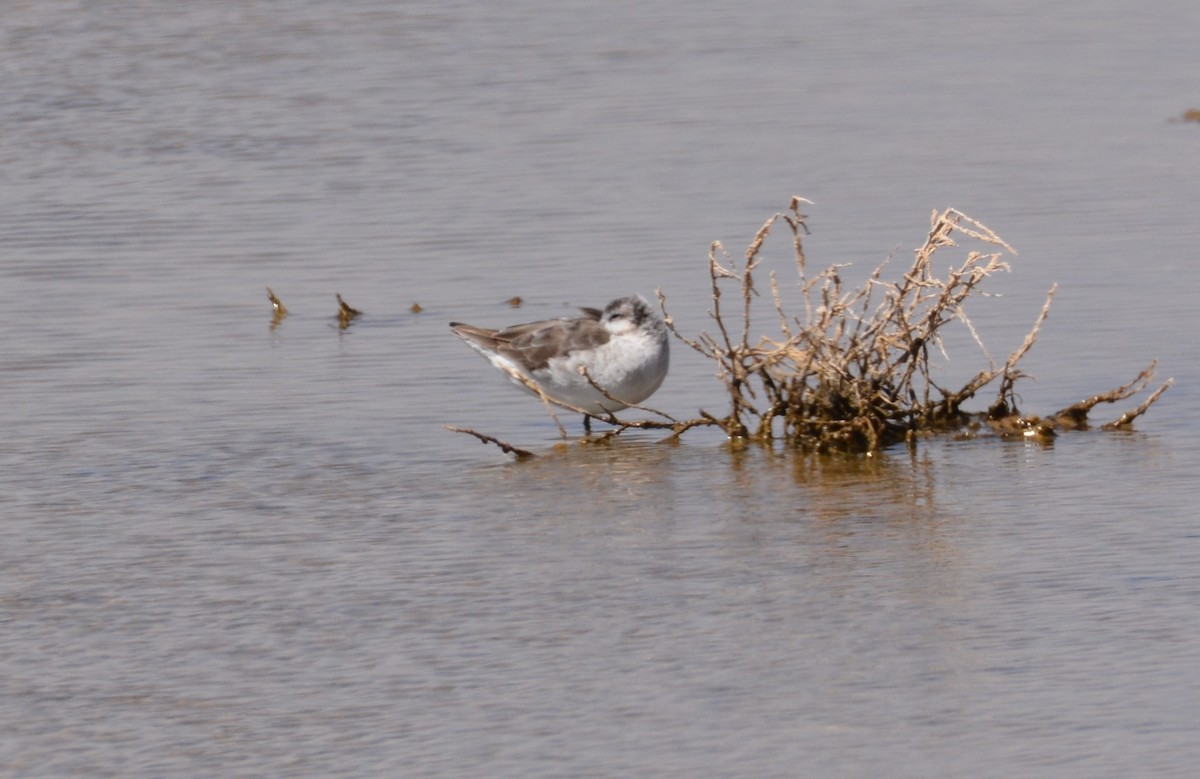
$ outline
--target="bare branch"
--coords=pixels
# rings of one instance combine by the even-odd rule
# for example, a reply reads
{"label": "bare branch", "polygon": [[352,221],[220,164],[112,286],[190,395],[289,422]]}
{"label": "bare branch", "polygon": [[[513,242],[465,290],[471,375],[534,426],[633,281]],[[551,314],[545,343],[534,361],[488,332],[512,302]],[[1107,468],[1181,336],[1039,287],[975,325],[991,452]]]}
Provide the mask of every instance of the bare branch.
{"label": "bare branch", "polygon": [[[1128,398],[1144,389],[1153,377],[1157,362],[1153,362],[1128,383],[1110,391],[1091,396],[1053,414],[1052,418],[1060,428],[1071,429],[1086,427],[1088,415],[1092,408],[1102,403],[1114,403]],[[1141,406],[1133,412],[1128,413],[1105,427],[1112,428],[1125,426],[1142,413],[1173,383],[1173,379],[1168,381]]]}
{"label": "bare branch", "polygon": [[469,429],[456,427],[448,425],[443,425],[444,428],[452,432],[470,435],[478,439],[484,443],[490,443],[500,447],[503,452],[507,454],[514,454],[519,460],[535,458],[535,454],[527,450],[519,448],[491,436]]}
{"label": "bare branch", "polygon": [[1118,419],[1104,425],[1102,429],[1122,429],[1127,427],[1139,416],[1145,413],[1154,402],[1174,383],[1174,378],[1168,380],[1156,390],[1141,404],[1135,409],[1121,415]]}

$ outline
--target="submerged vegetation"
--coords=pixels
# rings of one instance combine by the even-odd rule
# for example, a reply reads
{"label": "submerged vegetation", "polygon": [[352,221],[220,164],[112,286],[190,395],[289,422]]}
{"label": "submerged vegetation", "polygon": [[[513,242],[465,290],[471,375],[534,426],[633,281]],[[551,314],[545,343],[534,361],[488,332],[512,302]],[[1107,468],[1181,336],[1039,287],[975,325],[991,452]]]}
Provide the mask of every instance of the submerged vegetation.
{"label": "submerged vegetation", "polygon": [[[1095,395],[1044,417],[1025,415],[1018,409],[1016,383],[1025,376],[1018,366],[1038,337],[1056,291],[1051,287],[1040,313],[1020,345],[1001,363],[994,362],[967,315],[967,302],[985,294],[981,287],[992,274],[1009,269],[1006,257],[1017,253],[987,226],[953,208],[933,213],[928,234],[909,267],[894,280],[885,279],[886,261],[860,286],[847,288],[836,265],[810,274],[802,242],[807,230],[802,198],[795,197],[786,211],[773,215],[761,227],[738,263],[715,241],[707,257],[714,331],[688,337],[677,330],[662,291],[657,291],[666,324],[675,337],[713,363],[730,403],[724,416],[700,410],[695,418],[680,420],[645,406],[633,406],[657,418],[633,421],[601,417],[614,427],[591,441],[605,441],[629,429],[666,429],[672,439],[695,427],[720,427],[732,440],[785,443],[807,451],[869,452],[928,434],[992,434],[1045,440],[1060,430],[1088,428],[1088,415],[1096,405],[1124,400],[1146,389],[1154,377],[1153,363],[1126,385]],[[766,274],[774,335],[756,335],[756,299],[762,298],[761,253],[764,242],[782,224],[789,234],[803,313],[790,314],[776,271]],[[943,386],[935,376],[930,353],[943,351],[942,331],[953,322],[964,326],[988,362],[961,386]],[[1102,426],[1107,429],[1126,427],[1149,408],[1171,384],[1168,379],[1135,408]],[[960,248],[960,241],[973,247],[940,278],[932,262],[938,253]],[[993,393],[982,411],[968,412],[963,405],[988,389]],[[451,428],[514,452],[514,447],[474,431]],[[544,402],[582,413],[541,394]]]}
{"label": "submerged vegetation", "polygon": [[[340,293],[335,293],[338,309],[336,316],[340,330],[346,330],[354,320],[363,313],[345,302]],[[270,287],[267,287],[268,300],[272,303],[272,318],[271,329],[273,330],[280,325],[290,312]],[[418,313],[423,310],[418,304],[414,303],[411,312]]]}

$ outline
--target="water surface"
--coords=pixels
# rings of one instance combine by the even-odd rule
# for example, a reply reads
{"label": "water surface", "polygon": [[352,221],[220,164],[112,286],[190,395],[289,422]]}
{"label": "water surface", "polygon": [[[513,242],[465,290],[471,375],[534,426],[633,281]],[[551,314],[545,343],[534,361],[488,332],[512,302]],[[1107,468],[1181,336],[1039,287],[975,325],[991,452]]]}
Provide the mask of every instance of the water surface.
{"label": "water surface", "polygon": [[[1195,104],[1197,6],[1175,1],[1148,13],[1109,2],[1049,11],[1036,4],[750,4],[720,10],[668,5],[326,4],[281,0],[241,4],[21,3],[0,18],[0,297],[7,323],[0,347],[0,773],[13,776],[670,776],[1187,775],[1197,762],[1198,618],[1197,272],[1200,125],[1168,121]],[[1021,252],[971,317],[997,358],[1019,344],[1052,282],[1061,287],[1020,389],[1027,411],[1045,413],[1128,380],[1154,357],[1178,383],[1132,432],[1066,434],[1053,443],[935,440],[850,461],[729,447],[700,430],[673,446],[637,433],[604,447],[559,442],[556,424],[448,333],[448,320],[504,325],[661,287],[685,333],[709,327],[706,255],[714,239],[738,256],[761,223],[796,193],[812,198],[808,257],[862,274],[893,252],[901,264],[924,238],[929,212],[953,205],[986,222]],[[710,366],[677,343],[670,376],[651,402],[678,416],[725,408]],[[441,427],[450,423],[482,429],[543,455],[525,464]],[[964,337],[943,369],[972,374],[981,359]],[[347,329],[337,328],[335,291],[366,313]],[[768,243],[767,259],[785,275],[792,268],[786,240]],[[293,311],[272,328],[266,285]]]}

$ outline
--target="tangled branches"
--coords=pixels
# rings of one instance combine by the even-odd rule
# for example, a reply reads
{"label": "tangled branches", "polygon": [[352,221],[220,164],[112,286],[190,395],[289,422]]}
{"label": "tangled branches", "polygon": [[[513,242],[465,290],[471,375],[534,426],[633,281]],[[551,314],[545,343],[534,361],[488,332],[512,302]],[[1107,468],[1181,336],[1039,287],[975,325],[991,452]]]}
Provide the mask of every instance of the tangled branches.
{"label": "tangled branches", "polygon": [[[811,450],[873,451],[926,431],[960,429],[978,420],[961,406],[998,379],[998,392],[983,418],[997,433],[1048,436],[1059,426],[1083,427],[1091,406],[1124,398],[1145,387],[1153,372],[1153,364],[1132,384],[1076,404],[1047,420],[1019,415],[1013,386],[1023,376],[1017,364],[1033,345],[1048,312],[1056,289],[1049,290],[1044,306],[1022,344],[999,366],[992,361],[957,390],[940,386],[931,372],[930,349],[942,349],[942,329],[953,321],[963,324],[985,355],[987,351],[966,313],[966,302],[990,275],[1010,268],[1004,258],[1017,252],[985,225],[955,209],[932,213],[930,233],[899,281],[883,281],[884,262],[859,288],[845,288],[836,265],[809,277],[803,247],[807,226],[800,205],[809,202],[794,196],[787,212],[774,215],[761,226],[739,267],[716,241],[709,250],[709,270],[716,335],[703,332],[692,339],[677,332],[660,290],[659,298],[668,327],[680,340],[714,363],[730,399],[730,411],[723,419],[701,412],[706,423],[720,425],[730,437],[762,441],[777,439]],[[769,273],[770,293],[778,320],[779,337],[751,341],[753,301],[763,242],[781,221],[790,231],[804,309],[803,319],[786,314],[777,274]],[[958,246],[955,237],[969,239],[984,248],[973,250],[942,279],[934,275],[933,258],[938,251]],[[1146,410],[1169,385],[1168,381],[1140,408],[1113,424],[1124,425]],[[734,311],[722,304],[730,286],[737,295]]]}

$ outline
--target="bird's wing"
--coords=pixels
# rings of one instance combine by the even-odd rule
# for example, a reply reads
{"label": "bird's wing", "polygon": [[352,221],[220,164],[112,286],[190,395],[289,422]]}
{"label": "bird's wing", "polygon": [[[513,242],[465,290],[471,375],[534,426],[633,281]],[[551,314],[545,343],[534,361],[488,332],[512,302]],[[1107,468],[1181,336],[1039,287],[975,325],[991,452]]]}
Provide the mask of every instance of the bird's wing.
{"label": "bird's wing", "polygon": [[549,320],[510,327],[495,333],[492,337],[497,344],[496,352],[512,359],[529,371],[544,369],[552,358],[566,355],[576,351],[595,348],[609,341],[610,333],[598,321],[590,318]]}

